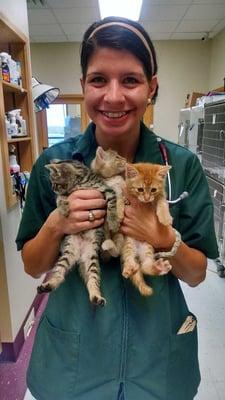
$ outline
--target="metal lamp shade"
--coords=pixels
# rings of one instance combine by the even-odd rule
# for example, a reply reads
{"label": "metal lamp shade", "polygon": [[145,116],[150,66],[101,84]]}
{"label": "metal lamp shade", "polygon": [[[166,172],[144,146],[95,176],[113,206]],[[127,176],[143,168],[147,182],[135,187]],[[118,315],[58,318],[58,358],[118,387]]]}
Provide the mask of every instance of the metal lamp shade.
{"label": "metal lamp shade", "polygon": [[34,104],[35,112],[37,112],[41,111],[46,108],[48,108],[51,103],[56,99],[60,92],[59,88],[56,88],[49,85],[40,83],[36,78],[32,77],[32,95]]}

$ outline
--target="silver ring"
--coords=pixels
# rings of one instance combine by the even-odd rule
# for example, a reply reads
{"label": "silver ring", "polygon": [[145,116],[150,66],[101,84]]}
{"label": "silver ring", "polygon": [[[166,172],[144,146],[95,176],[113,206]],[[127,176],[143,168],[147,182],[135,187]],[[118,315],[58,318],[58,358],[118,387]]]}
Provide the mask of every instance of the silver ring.
{"label": "silver ring", "polygon": [[93,222],[95,220],[95,216],[93,212],[94,211],[89,210],[88,213],[88,218],[89,222]]}

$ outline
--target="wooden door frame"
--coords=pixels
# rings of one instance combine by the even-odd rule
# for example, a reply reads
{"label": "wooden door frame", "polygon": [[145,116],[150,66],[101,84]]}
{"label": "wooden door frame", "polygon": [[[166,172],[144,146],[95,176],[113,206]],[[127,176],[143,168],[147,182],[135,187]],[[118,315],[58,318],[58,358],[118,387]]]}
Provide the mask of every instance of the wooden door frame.
{"label": "wooden door frame", "polygon": [[[58,96],[52,104],[76,104],[80,105],[81,109],[81,133],[84,132],[89,122],[89,119],[85,109],[84,100],[84,96],[81,94],[63,94]],[[47,119],[47,115],[46,110],[42,110],[42,111],[36,113],[37,136],[38,146],[38,153],[40,154],[44,149],[48,147],[48,140]]]}

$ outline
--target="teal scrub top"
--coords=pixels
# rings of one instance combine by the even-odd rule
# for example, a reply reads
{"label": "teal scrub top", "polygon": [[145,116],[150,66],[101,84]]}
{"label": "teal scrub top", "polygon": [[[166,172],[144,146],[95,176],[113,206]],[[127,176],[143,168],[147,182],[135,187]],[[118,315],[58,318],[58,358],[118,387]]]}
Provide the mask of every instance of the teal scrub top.
{"label": "teal scrub top", "polygon": [[[197,392],[200,379],[197,350],[197,328],[189,333],[177,335],[178,330],[190,312],[186,303],[178,280],[172,273],[159,277],[144,277],[154,289],[154,295],[148,298],[142,297],[129,280],[125,280],[121,275],[119,258],[113,258],[107,263],[101,262],[101,290],[108,303],[104,308],[95,307],[90,304],[87,291],[76,268],[68,274],[64,283],[56,290],[49,295],[48,303],[39,323],[27,375],[27,384],[34,397],[38,400],[117,400],[118,391],[123,387],[124,400],[192,400]],[[184,191],[188,191],[189,196],[181,202],[170,208],[174,219],[173,225],[181,234],[183,241],[192,247],[201,250],[208,258],[218,258],[218,253],[213,220],[213,207],[204,173],[197,157],[189,151],[178,145],[163,139],[171,166],[172,198],[176,198]],[[19,251],[25,242],[35,236],[52,210],[56,207],[55,196],[51,188],[47,171],[43,166],[53,159],[71,159],[73,152],[81,152],[88,166],[96,153],[95,125],[91,123],[84,134],[57,144],[44,151],[34,165],[29,183],[26,202],[17,238],[17,246]],[[140,139],[134,162],[142,162],[164,163],[159,148],[156,135],[141,124]]]}

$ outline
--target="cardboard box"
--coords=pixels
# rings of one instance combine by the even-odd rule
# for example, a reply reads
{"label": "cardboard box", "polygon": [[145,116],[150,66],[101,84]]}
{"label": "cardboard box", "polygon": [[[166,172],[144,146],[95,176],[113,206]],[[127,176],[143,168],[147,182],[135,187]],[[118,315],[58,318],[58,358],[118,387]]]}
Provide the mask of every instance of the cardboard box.
{"label": "cardboard box", "polygon": [[205,93],[194,92],[190,95],[187,95],[187,99],[185,103],[185,107],[192,107],[196,105],[196,100],[201,97],[206,95],[205,94]]}

